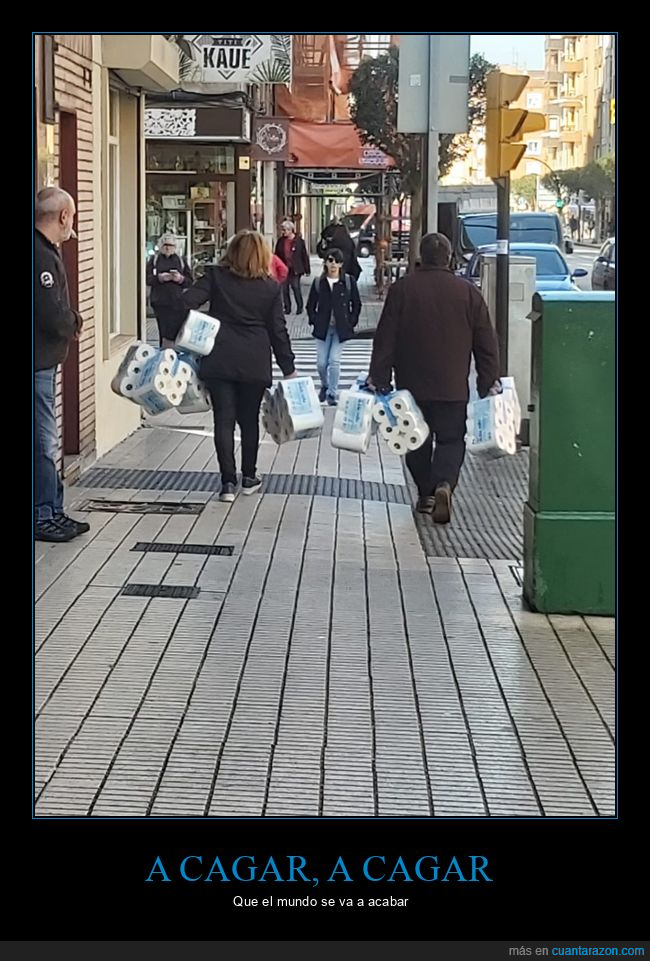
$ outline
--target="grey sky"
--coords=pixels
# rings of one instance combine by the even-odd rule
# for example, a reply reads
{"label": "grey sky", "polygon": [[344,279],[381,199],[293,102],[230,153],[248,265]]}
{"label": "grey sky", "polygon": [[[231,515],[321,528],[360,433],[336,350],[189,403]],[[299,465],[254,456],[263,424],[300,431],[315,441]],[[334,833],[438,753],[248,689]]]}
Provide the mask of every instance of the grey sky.
{"label": "grey sky", "polygon": [[497,65],[504,64],[513,65],[534,70],[542,70],[544,66],[544,44],[545,34],[532,34],[515,33],[503,35],[489,34],[471,35],[471,53],[482,53],[487,60]]}

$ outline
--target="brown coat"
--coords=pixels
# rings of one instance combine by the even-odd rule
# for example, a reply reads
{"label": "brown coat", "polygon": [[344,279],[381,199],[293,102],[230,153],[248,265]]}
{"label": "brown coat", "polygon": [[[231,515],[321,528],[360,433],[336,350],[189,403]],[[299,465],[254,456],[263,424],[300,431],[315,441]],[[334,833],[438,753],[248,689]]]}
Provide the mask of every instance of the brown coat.
{"label": "brown coat", "polygon": [[456,276],[446,267],[422,266],[413,273],[397,281],[389,290],[375,336],[369,376],[377,387],[386,387],[390,382],[393,369],[398,389],[407,389],[420,401],[467,401],[469,396],[468,381],[472,352],[476,363],[478,393],[483,398],[499,375],[498,344],[486,304],[479,290],[467,280]]}

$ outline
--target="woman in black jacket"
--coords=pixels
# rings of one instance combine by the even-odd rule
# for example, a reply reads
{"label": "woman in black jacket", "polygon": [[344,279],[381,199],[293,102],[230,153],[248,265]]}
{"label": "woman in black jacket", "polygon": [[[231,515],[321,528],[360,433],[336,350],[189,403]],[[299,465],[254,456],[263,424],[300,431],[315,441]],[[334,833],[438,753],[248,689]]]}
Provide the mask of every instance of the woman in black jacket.
{"label": "woman in black jacket", "polygon": [[343,271],[344,255],[338,248],[331,248],[326,255],[323,274],[313,282],[308,299],[307,310],[310,324],[313,328],[313,336],[318,340],[317,351],[317,365],[321,383],[319,398],[321,402],[327,401],[330,406],[336,405],[342,344],[354,336],[354,329],[358,321],[361,308],[361,301],[355,279]]}
{"label": "woman in black jacket", "polygon": [[209,300],[209,314],[222,322],[213,351],[200,362],[200,375],[211,396],[214,418],[215,443],[221,475],[221,501],[234,501],[237,483],[234,449],[235,422],[240,425],[241,439],[242,494],[252,494],[260,488],[261,480],[256,471],[259,437],[259,412],[264,389],[272,384],[271,349],[285,378],[296,376],[294,359],[283,313],[279,284],[270,277],[271,252],[261,235],[251,230],[242,230],[233,237],[220,264],[206,269],[205,274],[183,296],[185,307],[196,309]]}
{"label": "woman in black jacket", "polygon": [[159,240],[159,252],[147,261],[146,282],[151,288],[150,302],[157,321],[161,348],[172,346],[185,318],[187,312],[183,304],[183,293],[193,282],[192,272],[186,260],[177,253],[177,240],[172,234],[165,234]]}

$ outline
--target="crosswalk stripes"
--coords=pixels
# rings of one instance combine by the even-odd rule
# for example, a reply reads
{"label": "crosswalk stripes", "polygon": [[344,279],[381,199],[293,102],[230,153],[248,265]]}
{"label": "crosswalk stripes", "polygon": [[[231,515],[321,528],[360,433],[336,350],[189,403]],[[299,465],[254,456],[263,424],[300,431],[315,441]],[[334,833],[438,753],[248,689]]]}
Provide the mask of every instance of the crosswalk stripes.
{"label": "crosswalk stripes", "polygon": [[[372,349],[372,340],[359,340],[346,342],[343,346],[341,357],[341,366],[339,388],[350,387],[356,380],[359,373],[368,371]],[[317,353],[317,341],[313,339],[306,341],[293,341],[292,346],[296,360],[296,369],[299,374],[305,376],[312,376],[317,386],[319,382],[316,359]],[[282,378],[282,373],[273,361],[273,377],[274,381]]]}

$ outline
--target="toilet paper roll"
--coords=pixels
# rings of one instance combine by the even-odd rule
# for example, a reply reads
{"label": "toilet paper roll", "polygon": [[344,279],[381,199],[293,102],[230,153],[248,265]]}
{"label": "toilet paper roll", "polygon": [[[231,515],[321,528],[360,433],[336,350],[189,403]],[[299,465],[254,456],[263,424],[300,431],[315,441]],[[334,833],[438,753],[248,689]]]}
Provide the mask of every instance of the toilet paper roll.
{"label": "toilet paper roll", "polygon": [[334,448],[346,450],[353,452],[365,454],[369,446],[371,434],[371,426],[369,422],[369,427],[367,433],[357,433],[353,434],[336,427],[332,428],[331,443]]}
{"label": "toilet paper roll", "polygon": [[117,395],[128,399],[132,396],[133,390],[135,386],[135,382],[133,378],[125,375],[118,372],[111,382],[111,388]]}
{"label": "toilet paper roll", "polygon": [[177,357],[172,367],[171,372],[172,377],[186,383],[190,382],[192,378],[196,378],[196,373],[191,366]]}
{"label": "toilet paper roll", "polygon": [[133,351],[131,359],[138,362],[144,362],[158,352],[156,347],[140,342],[128,350]]}
{"label": "toilet paper roll", "polygon": [[170,376],[173,363],[169,359],[164,356],[164,352],[158,352],[147,360],[138,374],[131,375],[135,383],[135,391],[142,392],[146,391],[154,382],[156,378],[161,376],[166,377]]}
{"label": "toilet paper roll", "polygon": [[423,421],[416,413],[409,412],[398,415],[398,426],[403,430],[407,432],[416,429],[422,429],[423,425]]}
{"label": "toilet paper roll", "polygon": [[390,451],[403,457],[408,451],[407,438],[405,434],[397,432],[398,433],[386,439],[386,443]]}
{"label": "toilet paper roll", "polygon": [[416,450],[424,444],[429,434],[429,429],[425,424],[425,428],[420,427],[416,427],[407,432],[405,436],[408,451],[412,451]]}
{"label": "toilet paper roll", "polygon": [[375,402],[372,409],[373,419],[379,424],[388,423],[394,426],[397,424],[397,418],[389,406],[389,396],[380,396],[379,398],[375,397]]}
{"label": "toilet paper roll", "polygon": [[381,423],[378,425],[379,431],[383,438],[387,439],[391,437],[397,436],[400,432],[400,428],[398,424],[393,425],[387,422],[385,423]]}
{"label": "toilet paper roll", "polygon": [[120,364],[119,371],[125,373],[132,364],[137,368],[141,368],[144,363],[158,352],[158,349],[147,344],[137,343],[128,348]]}
{"label": "toilet paper roll", "polygon": [[389,406],[392,412],[397,416],[409,412],[413,412],[418,410],[417,405],[410,391],[404,390],[398,390],[391,395],[389,401]]}
{"label": "toilet paper roll", "polygon": [[277,389],[278,399],[275,411],[291,430],[292,434],[298,431],[322,428],[325,420],[312,377],[299,377],[280,382]]}

